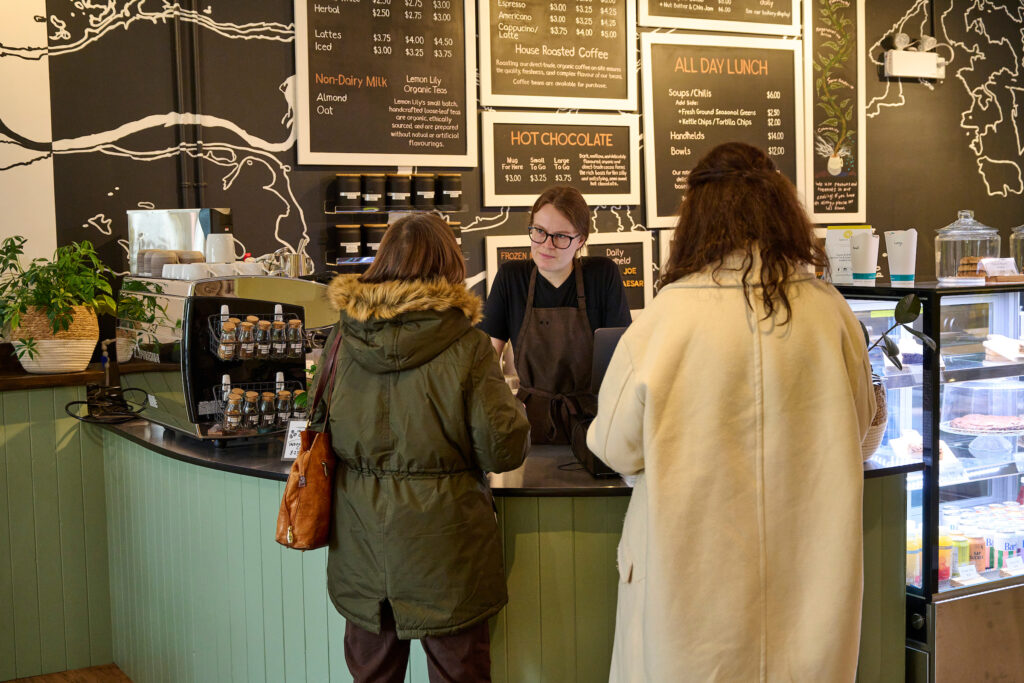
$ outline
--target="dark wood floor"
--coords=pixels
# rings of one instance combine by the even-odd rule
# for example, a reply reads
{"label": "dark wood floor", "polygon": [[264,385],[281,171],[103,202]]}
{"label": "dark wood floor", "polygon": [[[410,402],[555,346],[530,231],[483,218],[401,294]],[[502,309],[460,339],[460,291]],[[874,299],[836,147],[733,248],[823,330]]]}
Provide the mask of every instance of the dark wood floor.
{"label": "dark wood floor", "polygon": [[26,678],[20,678],[7,683],[131,683],[131,681],[114,663],[105,665]]}

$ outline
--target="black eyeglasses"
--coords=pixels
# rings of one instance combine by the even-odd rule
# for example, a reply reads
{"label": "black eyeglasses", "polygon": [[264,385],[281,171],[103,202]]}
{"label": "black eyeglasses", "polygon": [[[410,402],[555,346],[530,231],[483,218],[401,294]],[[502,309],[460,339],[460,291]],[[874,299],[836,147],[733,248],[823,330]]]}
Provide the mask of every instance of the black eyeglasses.
{"label": "black eyeglasses", "polygon": [[550,233],[539,227],[535,226],[529,226],[528,230],[531,241],[536,244],[543,244],[549,237],[553,246],[558,249],[565,249],[569,248],[573,241],[581,235],[569,235],[561,233]]}

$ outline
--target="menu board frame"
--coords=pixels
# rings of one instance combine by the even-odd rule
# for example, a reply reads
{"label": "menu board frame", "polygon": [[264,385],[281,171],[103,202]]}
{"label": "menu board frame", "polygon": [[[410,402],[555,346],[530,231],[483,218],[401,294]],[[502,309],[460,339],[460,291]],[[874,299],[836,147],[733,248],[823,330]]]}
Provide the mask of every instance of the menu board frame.
{"label": "menu board frame", "polygon": [[644,175],[646,190],[647,225],[651,228],[666,228],[675,227],[679,215],[657,215],[658,202],[656,176],[655,151],[652,146],[654,126],[653,77],[651,59],[652,45],[677,45],[744,48],[760,48],[789,51],[793,53],[793,75],[794,147],[796,176],[794,184],[801,196],[805,187],[805,165],[803,123],[804,112],[803,99],[804,92],[803,77],[804,66],[801,41],[789,38],[780,38],[694,34],[642,33],[641,39],[643,98],[643,124],[645,149],[644,160]]}
{"label": "menu board frame", "polygon": [[792,0],[791,22],[787,24],[725,20],[673,17],[650,13],[650,0],[638,0],[638,22],[640,26],[660,28],[677,28],[701,31],[713,31],[747,33],[771,35],[800,36],[802,27],[800,0]]}
{"label": "menu board frame", "polygon": [[512,235],[489,235],[485,237],[485,261],[486,283],[485,292],[489,295],[497,271],[500,265],[498,261],[499,249],[513,247],[522,247],[529,248],[531,243],[524,226],[524,233]]}
{"label": "menu board frame", "polygon": [[[644,274],[644,306],[649,305],[653,299],[653,241],[655,236],[653,231],[639,230],[619,232],[593,232],[588,236],[587,244],[608,244],[625,243],[641,245]],[[499,266],[498,259],[498,249],[512,247],[529,247],[531,243],[528,234],[518,235],[490,235],[485,237],[486,294],[489,294]],[[641,309],[631,309],[631,313],[635,316]],[[582,255],[588,255],[587,247],[583,248]]]}
{"label": "menu board frame", "polygon": [[483,181],[484,206],[531,207],[536,199],[538,194],[498,194],[495,181],[494,124],[561,125],[628,127],[629,133],[628,163],[629,189],[627,193],[607,194],[583,193],[584,198],[590,206],[639,205],[641,200],[639,178],[641,171],[638,157],[640,144],[639,114],[580,114],[514,111],[483,111],[482,116],[482,156],[481,173]]}
{"label": "menu board frame", "polygon": [[310,118],[307,7],[309,0],[294,0],[296,79],[297,152],[299,165],[415,166],[452,167],[475,167],[478,160],[477,100],[476,95],[476,43],[474,36],[476,25],[476,3],[472,0],[463,0],[464,22],[462,29],[465,57],[464,69],[465,97],[464,116],[465,120],[466,152],[462,154],[357,153],[317,152],[310,148],[309,122]]}
{"label": "menu board frame", "polygon": [[[653,299],[653,243],[656,232],[647,230],[637,230],[635,231],[611,232],[592,232],[587,239],[587,247],[584,247],[583,254],[589,255],[589,245],[604,245],[621,243],[640,244],[642,249],[642,265],[644,276],[644,307],[649,306]],[[631,309],[634,318],[642,309]]]}
{"label": "menu board frame", "polygon": [[[862,58],[866,53],[865,0],[849,0],[856,5],[856,49],[852,58],[857,65],[856,99],[855,108],[856,115],[857,209],[851,212],[824,212],[815,210],[815,193],[814,158],[815,152],[814,109],[816,105],[815,91],[814,58],[815,54],[814,15],[809,9],[806,13],[804,31],[805,112],[806,130],[805,155],[806,185],[803,189],[806,208],[813,223],[866,223],[867,162],[866,87],[866,68]],[[815,0],[807,0],[809,7]]]}
{"label": "menu board frame", "polygon": [[493,92],[490,68],[492,61],[491,57],[490,4],[493,0],[480,0],[478,28],[480,45],[479,56],[480,106],[540,108],[556,109],[561,108],[627,111],[635,111],[638,103],[637,81],[635,75],[637,48],[635,37],[637,33],[637,12],[635,0],[625,0],[626,24],[624,31],[627,51],[625,69],[628,95],[624,98],[603,98],[568,96],[510,95]]}

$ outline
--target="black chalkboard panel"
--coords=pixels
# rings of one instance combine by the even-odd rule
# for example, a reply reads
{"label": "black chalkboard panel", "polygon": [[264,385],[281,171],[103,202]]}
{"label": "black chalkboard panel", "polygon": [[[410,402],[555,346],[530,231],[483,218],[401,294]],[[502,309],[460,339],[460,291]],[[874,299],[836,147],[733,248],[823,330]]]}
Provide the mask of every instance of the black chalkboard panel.
{"label": "black chalkboard panel", "polygon": [[295,0],[300,163],[399,165],[403,164],[472,165],[476,162],[475,118],[472,76],[475,58],[471,28],[468,41],[465,25],[474,26],[473,4],[464,0]]}
{"label": "black chalkboard panel", "polygon": [[484,159],[483,164],[485,205],[531,206],[539,193],[552,185],[569,185],[578,189],[590,204],[603,205],[638,204],[639,200],[638,166],[637,157],[639,148],[638,119],[635,115],[547,114],[519,112],[483,112]]}
{"label": "black chalkboard panel", "polygon": [[635,3],[630,0],[482,0],[480,21],[481,57],[480,63],[481,103],[485,105],[539,107],[567,107],[597,109],[634,109],[636,103],[635,66]]}
{"label": "black chalkboard panel", "polygon": [[594,244],[588,243],[587,249],[588,255],[606,257],[612,259],[617,265],[625,287],[628,304],[630,309],[635,311],[644,308],[647,287],[651,269],[649,264],[645,264],[643,243],[634,241],[625,241],[616,243],[604,243]]}
{"label": "black chalkboard panel", "polygon": [[648,33],[643,35],[644,119],[648,224],[654,227],[672,227],[689,171],[702,155],[722,142],[741,141],[764,148],[787,177],[801,188],[802,178],[800,123],[802,119],[799,46],[795,40],[669,35]]}
{"label": "black chalkboard panel", "polygon": [[805,78],[809,84],[807,101],[805,102],[808,139],[806,143],[807,171],[806,205],[814,222],[863,222],[865,218],[865,186],[864,177],[866,144],[865,75],[861,62],[865,53],[864,3],[851,0],[815,0],[809,3],[805,18]]}
{"label": "black chalkboard panel", "polygon": [[800,16],[798,0],[640,0],[640,14],[639,23],[644,26],[681,28],[795,35],[799,34],[799,22]]}

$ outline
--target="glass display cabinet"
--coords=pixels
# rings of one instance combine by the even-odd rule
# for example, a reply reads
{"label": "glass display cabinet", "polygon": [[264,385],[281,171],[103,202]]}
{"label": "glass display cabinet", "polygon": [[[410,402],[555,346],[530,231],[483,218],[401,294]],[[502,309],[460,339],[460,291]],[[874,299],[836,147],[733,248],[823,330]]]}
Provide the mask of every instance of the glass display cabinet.
{"label": "glass display cabinet", "polygon": [[[889,416],[886,431],[875,460],[922,457],[926,469],[907,475],[907,531],[906,560],[908,680],[978,680],[986,666],[994,673],[1007,669],[1010,681],[1021,674],[1009,652],[1020,658],[1019,625],[1024,618],[1024,351],[1022,332],[1024,284],[957,287],[924,283],[912,288],[838,286],[873,341],[893,324],[896,303],[912,292],[922,301],[922,313],[911,327],[936,341],[934,351],[900,327],[888,334],[899,347],[903,368],[898,368],[877,348],[870,353],[872,368],[885,384]],[[974,662],[973,668],[961,669],[965,662]]]}

